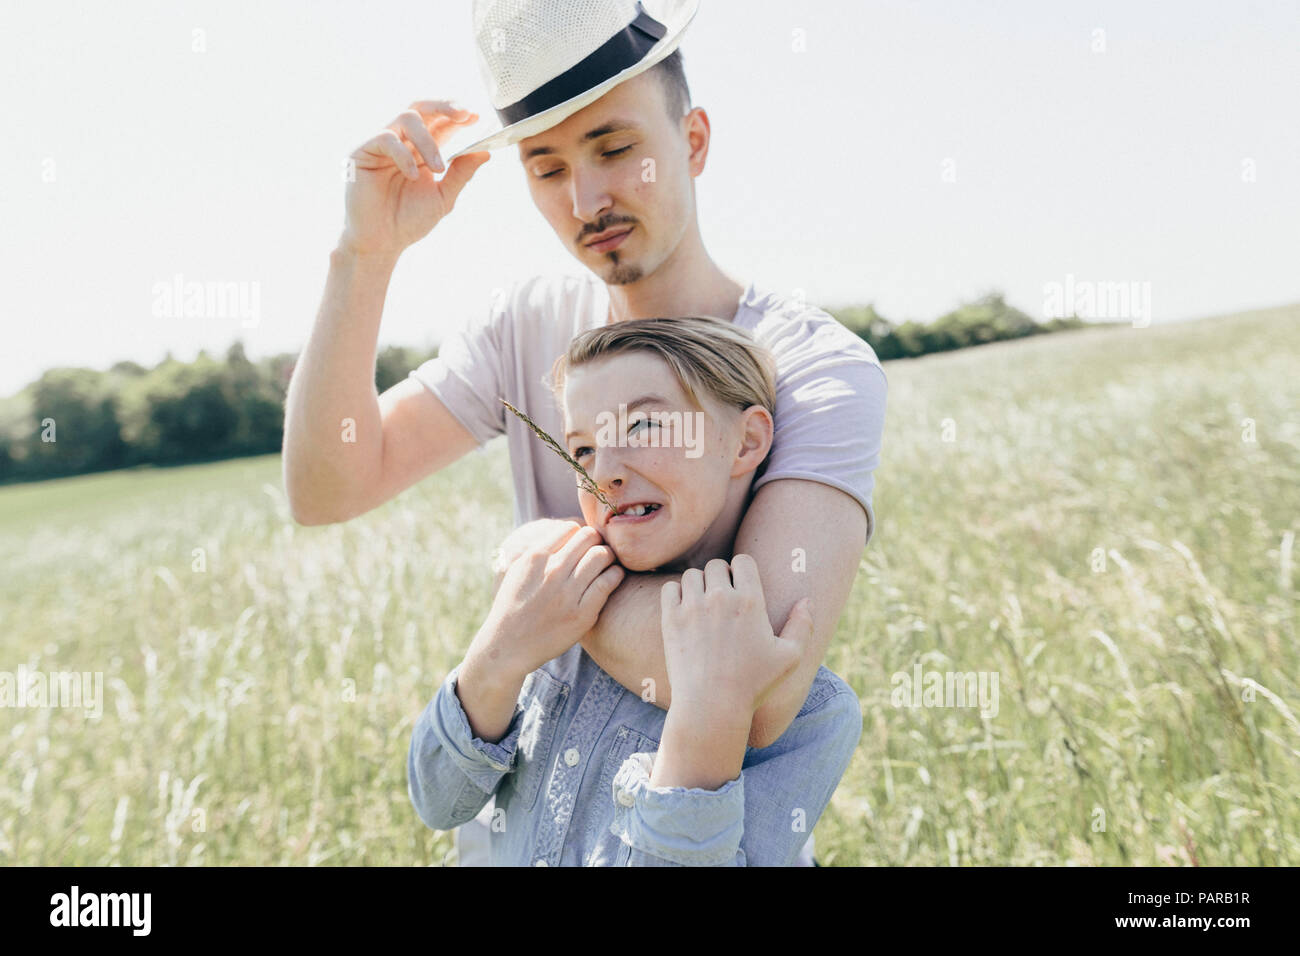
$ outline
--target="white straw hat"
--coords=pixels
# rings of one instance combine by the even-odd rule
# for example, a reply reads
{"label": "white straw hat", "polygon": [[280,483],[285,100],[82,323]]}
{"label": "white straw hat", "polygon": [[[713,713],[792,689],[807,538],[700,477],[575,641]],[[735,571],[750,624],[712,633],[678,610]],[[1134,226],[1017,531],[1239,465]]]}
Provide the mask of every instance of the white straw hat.
{"label": "white straw hat", "polygon": [[447,156],[447,162],[462,153],[501,148],[549,129],[591,103],[617,85],[645,71],[672,53],[681,42],[682,34],[698,10],[698,0],[474,0],[473,18],[480,70],[501,123],[500,128]]}

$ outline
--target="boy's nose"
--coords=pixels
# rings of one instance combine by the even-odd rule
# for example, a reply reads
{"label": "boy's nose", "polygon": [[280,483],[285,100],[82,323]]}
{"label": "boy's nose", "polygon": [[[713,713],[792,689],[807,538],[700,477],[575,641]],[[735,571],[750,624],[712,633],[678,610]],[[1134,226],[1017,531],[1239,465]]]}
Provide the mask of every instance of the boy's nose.
{"label": "boy's nose", "polygon": [[596,462],[591,474],[593,479],[601,490],[617,490],[624,482],[624,469],[616,449],[601,449],[596,456]]}

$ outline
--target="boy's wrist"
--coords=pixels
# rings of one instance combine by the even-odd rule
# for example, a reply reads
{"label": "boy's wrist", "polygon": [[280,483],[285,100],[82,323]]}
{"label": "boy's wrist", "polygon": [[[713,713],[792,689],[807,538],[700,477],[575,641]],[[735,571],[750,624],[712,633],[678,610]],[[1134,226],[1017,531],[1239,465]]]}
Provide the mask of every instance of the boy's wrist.
{"label": "boy's wrist", "polygon": [[749,737],[752,714],[745,714],[743,709],[720,707],[717,702],[677,697],[669,707],[650,785],[658,787],[677,787],[716,790],[740,774]]}
{"label": "boy's wrist", "polygon": [[474,671],[480,676],[480,680],[489,680],[494,684],[505,687],[517,683],[521,685],[523,681],[536,667],[525,666],[516,660],[511,650],[518,647],[519,641],[500,628],[493,619],[489,618],[476,635],[466,653],[463,667],[472,662]]}

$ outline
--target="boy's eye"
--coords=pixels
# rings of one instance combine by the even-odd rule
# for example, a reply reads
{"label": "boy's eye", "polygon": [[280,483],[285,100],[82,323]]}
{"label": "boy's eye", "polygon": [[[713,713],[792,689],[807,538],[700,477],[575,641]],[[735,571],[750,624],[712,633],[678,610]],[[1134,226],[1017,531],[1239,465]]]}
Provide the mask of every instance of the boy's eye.
{"label": "boy's eye", "polygon": [[648,418],[644,418],[631,423],[628,430],[628,434],[630,438],[635,438],[635,444],[640,445],[643,443],[650,443],[651,439],[646,435],[647,429],[640,426],[650,426],[659,427],[660,423],[654,419]]}
{"label": "boy's eye", "polygon": [[582,446],[572,453],[575,460],[579,460],[592,454],[592,449],[588,446]]}

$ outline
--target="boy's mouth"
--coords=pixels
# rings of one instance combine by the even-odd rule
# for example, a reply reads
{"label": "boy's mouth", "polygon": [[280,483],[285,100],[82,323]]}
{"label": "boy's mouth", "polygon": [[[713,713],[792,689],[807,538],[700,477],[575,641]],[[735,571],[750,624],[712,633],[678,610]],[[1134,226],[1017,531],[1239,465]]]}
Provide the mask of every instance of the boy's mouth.
{"label": "boy's mouth", "polygon": [[664,509],[662,504],[653,502],[637,502],[619,506],[617,513],[609,514],[606,520],[606,524],[625,524],[645,522],[651,520]]}

